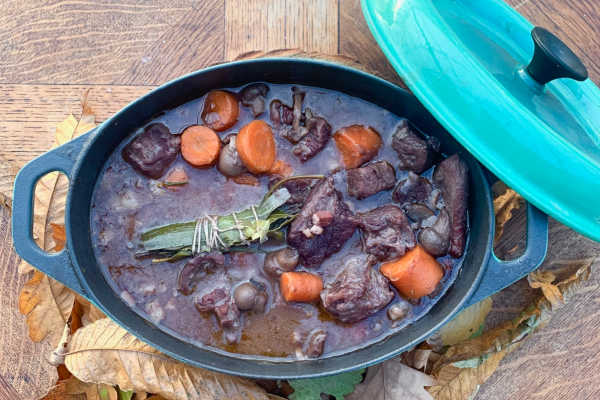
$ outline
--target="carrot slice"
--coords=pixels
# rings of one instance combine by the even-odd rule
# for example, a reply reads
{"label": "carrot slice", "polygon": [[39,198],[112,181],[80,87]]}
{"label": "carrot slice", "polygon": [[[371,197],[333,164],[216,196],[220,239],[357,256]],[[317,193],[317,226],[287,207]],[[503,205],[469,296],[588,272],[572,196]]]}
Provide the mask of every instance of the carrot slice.
{"label": "carrot slice", "polygon": [[182,188],[183,185],[187,184],[189,180],[187,175],[185,171],[182,167],[176,167],[168,173],[166,178],[164,182],[163,181],[163,186],[172,191],[177,191]]}
{"label": "carrot slice", "polygon": [[320,276],[306,272],[284,272],[280,278],[280,286],[281,292],[285,300],[288,302],[296,301],[297,302],[312,302],[318,300],[323,287],[323,282]]}
{"label": "carrot slice", "polygon": [[342,161],[346,169],[356,168],[373,158],[377,154],[382,143],[381,137],[376,131],[369,127],[358,125],[351,125],[337,131],[333,136],[338,149],[341,153]]}
{"label": "carrot slice", "polygon": [[183,158],[192,165],[198,167],[208,167],[212,165],[217,161],[221,147],[221,143],[220,139],[214,131],[206,126],[194,125],[185,129],[181,137],[181,150]]}
{"label": "carrot slice", "polygon": [[232,93],[220,90],[215,90],[208,93],[205,100],[201,116],[205,124],[212,129],[216,131],[223,131],[233,126],[237,121],[239,114],[239,107],[237,99]]}
{"label": "carrot slice", "polygon": [[236,138],[236,147],[241,160],[249,171],[256,174],[265,173],[271,170],[275,162],[276,156],[276,146],[275,141],[271,127],[265,122],[261,120],[255,120],[242,127]]}
{"label": "carrot slice", "polygon": [[439,263],[419,245],[418,245],[398,259],[382,264],[380,271],[383,275],[389,279],[403,297],[410,299],[418,299],[433,292],[443,276],[443,271]]}
{"label": "carrot slice", "polygon": [[239,175],[234,177],[229,178],[232,180],[237,184],[243,185],[254,186],[259,186],[260,182],[258,178],[251,174],[247,173],[243,173]]}
{"label": "carrot slice", "polygon": [[288,163],[282,160],[278,160],[272,165],[274,166],[270,169],[269,174],[273,175],[277,175],[283,177],[288,177],[292,175],[294,171],[292,166]]}

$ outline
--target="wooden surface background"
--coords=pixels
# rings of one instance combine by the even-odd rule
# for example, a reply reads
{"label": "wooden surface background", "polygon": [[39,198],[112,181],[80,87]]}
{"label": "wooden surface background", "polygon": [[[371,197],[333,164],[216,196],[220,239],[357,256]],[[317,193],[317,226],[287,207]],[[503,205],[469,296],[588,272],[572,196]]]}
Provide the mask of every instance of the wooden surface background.
{"label": "wooden surface background", "polygon": [[[88,101],[100,122],[154,86],[185,73],[216,63],[234,59],[250,52],[290,48],[311,52],[343,55],[359,61],[365,68],[391,80],[398,79],[371,37],[360,10],[359,0],[154,0],[150,1],[134,0],[0,0],[0,177],[12,174],[27,161],[47,150],[52,145],[55,126],[70,113],[80,114],[80,99],[85,89],[91,89]],[[498,371],[479,390],[476,399],[600,399],[600,317],[599,274],[595,274],[575,299],[557,311],[546,327],[503,361]],[[0,208],[0,381],[0,399],[29,399],[49,376],[44,373],[42,349],[15,332],[25,332],[23,317],[18,314],[16,300],[24,279],[15,271],[18,260],[11,247],[8,208]],[[586,63],[593,81],[600,84],[600,3],[596,0],[507,0],[535,24],[549,28],[566,41]],[[600,253],[598,246],[552,220],[550,256],[574,258]],[[515,314],[525,305],[532,292],[522,280],[496,296],[490,323]],[[500,254],[508,254],[514,248],[509,244],[522,237],[523,215],[519,214],[507,229],[506,242],[499,247]]]}

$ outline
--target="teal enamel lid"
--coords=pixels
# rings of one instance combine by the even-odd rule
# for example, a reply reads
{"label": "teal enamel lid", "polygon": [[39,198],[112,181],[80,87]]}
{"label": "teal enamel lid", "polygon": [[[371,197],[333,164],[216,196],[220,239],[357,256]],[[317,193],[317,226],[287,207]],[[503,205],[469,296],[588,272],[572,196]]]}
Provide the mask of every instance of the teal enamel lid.
{"label": "teal enamel lid", "polygon": [[500,0],[362,0],[362,6],[366,20],[376,40],[391,63],[405,83],[434,116],[460,143],[497,176],[543,211],[592,239],[600,241],[600,90],[587,77],[587,72],[575,55],[551,33],[533,26],[519,14]]}

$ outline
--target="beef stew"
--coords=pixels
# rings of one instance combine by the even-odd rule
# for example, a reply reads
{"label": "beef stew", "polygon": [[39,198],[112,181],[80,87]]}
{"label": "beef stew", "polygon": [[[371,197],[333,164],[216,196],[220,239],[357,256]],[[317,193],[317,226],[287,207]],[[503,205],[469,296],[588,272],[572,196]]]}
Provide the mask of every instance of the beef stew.
{"label": "beef stew", "polygon": [[[426,313],[457,276],[468,231],[466,212],[466,169],[457,156],[431,169],[432,161],[441,159],[434,141],[412,128],[407,121],[367,102],[336,92],[316,88],[258,84],[218,91],[224,95],[209,94],[158,116],[110,158],[97,184],[92,205],[92,234],[96,255],[109,282],[128,304],[163,329],[190,342],[222,349],[228,352],[290,358],[312,358],[361,347],[394,333]],[[147,174],[125,154],[150,129],[170,132],[169,149],[180,146],[179,134],[197,124],[201,118],[223,141],[216,161],[199,169],[180,155],[154,156],[161,162],[155,167],[150,160]],[[442,274],[433,291],[417,299],[400,296],[395,286],[379,271],[380,263],[399,258],[418,244],[434,256]],[[250,205],[260,205],[272,189],[275,194],[287,193],[283,206],[291,218],[252,242],[242,239],[243,233],[233,229],[226,234],[237,241],[226,249],[219,248],[220,232],[210,236],[215,246],[209,247],[208,232],[201,227],[219,216],[243,217],[247,211],[249,224],[259,221],[251,215],[261,210]],[[143,237],[157,227],[177,223],[200,235],[190,247],[147,251]],[[358,149],[342,155],[334,137],[346,127],[364,126],[382,139],[379,148],[360,152],[360,135],[350,136],[345,148]],[[239,158],[239,135],[256,117],[261,121],[260,132],[253,128],[243,146],[262,144],[260,149],[246,149]],[[286,301],[282,288],[284,274],[286,291],[297,286],[310,301]],[[274,140],[277,161],[288,167],[275,170],[270,162],[269,132]],[[408,154],[419,154],[421,163],[400,159]],[[359,160],[355,169],[346,169],[346,159]],[[393,135],[396,131],[409,129],[411,134]],[[394,172],[393,165],[412,166]],[[286,174],[304,178],[285,181]],[[231,97],[239,99],[235,112]]]}

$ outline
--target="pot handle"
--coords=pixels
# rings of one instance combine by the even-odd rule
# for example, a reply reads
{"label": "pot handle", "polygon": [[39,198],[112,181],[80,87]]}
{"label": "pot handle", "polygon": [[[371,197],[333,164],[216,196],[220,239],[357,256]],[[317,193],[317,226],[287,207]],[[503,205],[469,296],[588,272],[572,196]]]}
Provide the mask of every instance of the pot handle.
{"label": "pot handle", "polygon": [[524,253],[516,259],[508,261],[498,259],[493,250],[493,241],[492,244],[492,250],[485,268],[484,274],[477,289],[467,301],[463,307],[471,305],[501,290],[525,276],[534,270],[542,263],[546,256],[548,241],[548,220],[547,215],[530,203],[527,203],[527,232],[526,247]]}
{"label": "pot handle", "polygon": [[82,295],[87,297],[74,270],[70,257],[66,248],[57,253],[51,254],[41,249],[33,239],[34,196],[36,184],[41,177],[49,172],[58,171],[62,172],[71,180],[73,167],[84,145],[88,140],[94,129],[80,137],[42,155],[29,162],[20,170],[15,179],[13,196],[12,227],[13,244],[16,251],[23,259],[38,269]]}

